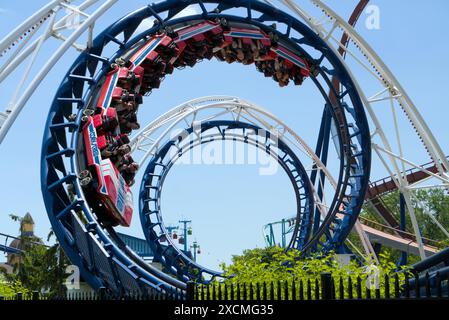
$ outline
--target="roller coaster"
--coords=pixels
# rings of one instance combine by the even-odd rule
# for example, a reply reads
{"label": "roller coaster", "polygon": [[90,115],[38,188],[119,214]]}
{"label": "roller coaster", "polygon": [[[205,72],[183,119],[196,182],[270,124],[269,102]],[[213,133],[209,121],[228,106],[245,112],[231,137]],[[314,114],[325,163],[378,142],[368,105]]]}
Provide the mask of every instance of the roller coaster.
{"label": "roller coaster", "polygon": [[[165,180],[170,170],[182,156],[206,143],[229,140],[258,148],[274,159],[286,173],[295,193],[296,205],[288,248],[296,248],[305,256],[315,252],[357,253],[361,257],[376,256],[370,240],[374,237],[382,238],[385,244],[400,248],[401,243],[411,246],[423,261],[414,268],[424,271],[449,260],[447,249],[428,257],[438,251],[422,238],[415,212],[413,189],[449,188],[448,159],[409,96],[382,60],[353,27],[369,1],[361,0],[348,23],[320,0],[311,0],[308,6],[290,0],[272,1],[244,0],[166,0],[148,5],[128,14],[101,32],[95,31],[95,21],[108,18],[107,12],[118,0],[52,0],[0,41],[0,86],[29,58],[30,62],[17,85],[17,93],[0,116],[0,144],[21,111],[58,60],[73,46],[80,54],[63,78],[48,112],[41,157],[41,178],[42,194],[51,224],[59,242],[72,263],[79,267],[82,277],[95,289],[105,288],[112,295],[153,290],[172,292],[186,289],[186,281],[209,282],[222,276],[220,272],[203,267],[177,248],[169,236],[163,220],[161,197]],[[271,79],[280,87],[295,86],[299,90],[306,81],[314,85],[324,104],[320,128],[314,146],[271,112],[239,97],[211,96],[192,100],[170,110],[143,126],[139,124],[138,111],[151,99],[150,93],[163,85],[163,79],[184,69],[212,59],[232,64],[254,65],[256,71]],[[116,226],[129,226],[137,209],[145,237],[154,255],[165,267],[167,274],[150,265],[128,247],[115,231]],[[358,217],[364,203],[370,203],[393,233],[386,233],[370,226]],[[32,66],[41,48],[49,38],[59,39],[61,44],[34,75]],[[401,193],[401,222],[382,203],[382,195],[395,190]],[[131,187],[140,168],[144,171],[138,194],[138,209],[134,205]],[[358,234],[363,247],[362,252],[347,239],[352,229]],[[404,225],[406,212],[410,217],[414,234],[406,232]],[[406,148],[401,138],[415,136],[414,148]],[[67,22],[75,15],[80,18],[79,24],[69,27]],[[449,237],[445,227],[433,217],[436,225]],[[423,154],[431,161],[421,166]],[[193,7],[195,14],[180,14]],[[412,133],[403,133],[404,122]],[[439,271],[449,273],[448,267],[442,267]]]}

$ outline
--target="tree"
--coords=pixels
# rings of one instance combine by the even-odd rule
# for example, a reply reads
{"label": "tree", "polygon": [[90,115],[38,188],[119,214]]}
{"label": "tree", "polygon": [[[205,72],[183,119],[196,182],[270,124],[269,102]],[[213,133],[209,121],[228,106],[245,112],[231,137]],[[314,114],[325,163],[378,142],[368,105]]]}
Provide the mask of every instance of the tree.
{"label": "tree", "polygon": [[53,246],[48,248],[44,246],[31,246],[23,255],[23,259],[18,269],[16,277],[27,288],[32,291],[46,292],[51,296],[60,296],[65,294],[65,289],[64,282],[67,275],[65,273],[65,269],[68,264],[67,258],[60,249],[58,243]]}
{"label": "tree", "polygon": [[22,285],[22,284],[19,280],[9,281],[5,275],[1,272],[0,273],[0,296],[6,299],[13,298],[18,294],[16,293],[21,293],[26,296],[30,294],[30,291]]}
{"label": "tree", "polygon": [[[422,236],[429,239],[437,241],[446,241],[447,237],[435,223],[430,216],[431,215],[444,226],[449,227],[449,197],[443,189],[424,189],[413,191],[412,203],[418,220]],[[400,203],[399,199],[400,195],[398,191],[396,191],[382,196],[383,202],[397,220],[399,221],[400,213]],[[371,206],[365,205],[362,210],[361,216],[380,223],[385,224]],[[407,231],[411,233],[413,232],[410,215],[407,213],[406,218]]]}
{"label": "tree", "polygon": [[[413,191],[412,202],[418,222],[421,234],[425,238],[430,240],[429,245],[435,246],[440,249],[447,247],[449,244],[449,239],[441,229],[437,225],[430,216],[431,215],[445,227],[448,231],[449,223],[449,197],[444,189],[422,189]],[[396,191],[382,196],[382,201],[398,222],[400,219],[400,193]],[[370,205],[365,204],[363,208],[360,217],[382,224],[386,224]],[[400,251],[383,247],[381,251],[386,252],[394,259],[398,260]],[[407,212],[406,217],[406,232],[414,234],[410,216]],[[415,256],[410,256],[409,263],[419,261],[419,257]],[[351,235],[349,239],[353,242],[358,243],[356,235]]]}
{"label": "tree", "polygon": [[[380,263],[378,266],[370,265],[366,266],[360,264],[355,260],[350,261],[346,266],[340,262],[335,254],[329,254],[325,256],[319,256],[317,255],[302,259],[300,259],[300,252],[296,250],[290,250],[286,252],[284,249],[277,247],[267,247],[269,248],[245,250],[242,255],[233,256],[231,265],[222,264],[226,284],[233,284],[234,288],[239,284],[240,285],[271,283],[277,284],[279,282],[286,284],[291,287],[293,281],[297,282],[302,281],[305,285],[309,280],[313,283],[318,280],[323,272],[330,272],[335,280],[341,277],[346,290],[348,287],[348,278],[351,278],[352,283],[356,283],[358,276],[365,281],[369,275],[368,271],[370,267],[374,267],[378,270],[379,282],[384,289],[385,275],[391,275],[397,271],[396,265],[392,262],[390,256],[383,254],[380,258]],[[405,273],[400,273],[399,277],[401,281],[405,278]],[[339,283],[337,280],[336,289],[338,290]]]}
{"label": "tree", "polygon": [[[29,291],[37,291],[43,293],[47,293],[49,297],[65,295],[66,289],[64,283],[67,276],[65,270],[69,263],[67,258],[57,242],[53,246],[48,247],[43,244],[42,240],[32,235],[28,235],[22,232],[20,238],[20,248],[23,252],[17,262],[14,266],[14,275],[4,275],[6,281],[11,284],[18,283]],[[11,215],[12,219],[21,223],[21,232],[24,218]],[[47,239],[49,241],[53,233],[51,231]]]}

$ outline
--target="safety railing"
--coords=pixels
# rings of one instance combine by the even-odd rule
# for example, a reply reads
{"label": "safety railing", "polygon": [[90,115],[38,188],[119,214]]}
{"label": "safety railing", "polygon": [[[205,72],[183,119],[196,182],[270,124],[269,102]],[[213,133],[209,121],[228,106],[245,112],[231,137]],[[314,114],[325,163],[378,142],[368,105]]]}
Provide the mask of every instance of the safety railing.
{"label": "safety railing", "polygon": [[323,273],[318,277],[302,280],[255,283],[216,283],[208,285],[201,285],[189,284],[188,291],[192,291],[194,300],[219,300],[224,301],[228,300],[251,301],[288,300],[292,301],[321,300],[346,300],[385,299],[449,299],[448,276],[443,277],[438,273],[432,277],[428,274],[423,276],[406,274],[407,273],[373,277],[333,276],[329,273]]}

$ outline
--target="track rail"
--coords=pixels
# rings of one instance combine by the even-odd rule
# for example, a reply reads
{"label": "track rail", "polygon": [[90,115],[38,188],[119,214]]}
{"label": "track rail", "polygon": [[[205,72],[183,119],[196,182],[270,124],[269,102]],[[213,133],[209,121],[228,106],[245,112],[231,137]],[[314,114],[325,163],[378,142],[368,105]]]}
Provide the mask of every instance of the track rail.
{"label": "track rail", "polygon": [[[2,251],[6,253],[21,254],[24,252],[21,248],[11,247],[12,246],[7,243],[11,240],[15,240],[19,241],[23,240],[21,238],[2,233],[0,233],[0,240],[1,238],[0,245],[0,251]],[[32,241],[28,239],[26,244],[48,247],[42,243],[34,241]]]}
{"label": "track rail", "polygon": [[[53,36],[65,41],[35,76],[24,91],[20,90],[28,79],[28,70],[19,85],[18,94],[0,115],[0,143],[32,94],[60,57],[72,46],[82,52],[62,81],[49,112],[42,151],[42,191],[49,217],[58,239],[72,262],[79,267],[84,278],[95,288],[105,287],[115,294],[137,290],[144,292],[149,289],[168,291],[178,288],[185,289],[185,284],[148,265],[120,241],[113,229],[103,225],[91,208],[78,178],[84,151],[79,139],[85,110],[91,106],[112,64],[120,58],[129,59],[128,54],[139,48],[157,33],[167,34],[179,27],[185,27],[203,21],[224,21],[253,27],[279,39],[300,58],[310,64],[310,77],[330,108],[331,116],[338,130],[340,168],[335,186],[335,194],[324,217],[303,248],[305,253],[318,249],[326,252],[330,250],[344,251],[343,243],[355,223],[368,189],[372,149],[377,155],[404,196],[411,215],[414,229],[421,256],[425,256],[424,246],[411,202],[410,182],[426,174],[447,186],[449,165],[436,140],[407,94],[378,56],[351,26],[320,1],[312,0],[324,14],[324,19],[316,19],[292,1],[280,1],[295,13],[295,17],[262,2],[253,0],[195,1],[179,1],[169,0],[150,5],[126,16],[93,39],[93,25],[117,0],[104,1],[92,14],[84,14],[85,18],[68,39],[62,39],[56,32],[56,12],[63,8],[80,13],[98,1],[86,0],[79,8],[69,7],[70,1],[53,1],[16,29],[0,45],[1,52],[13,43],[24,33],[15,56],[10,56],[6,64],[0,68],[0,82],[11,74],[20,63],[24,55],[33,52],[32,61],[45,40]],[[373,105],[382,101],[397,105],[404,111],[432,160],[435,171],[420,167],[406,157],[401,147],[395,151],[390,142],[400,136],[389,138],[382,127]],[[366,59],[372,74],[383,88],[373,95],[368,95],[341,56],[341,52],[352,58],[354,54],[346,45],[348,40],[355,44],[364,58],[358,60]],[[135,33],[143,20],[148,18],[158,21],[153,27],[140,34]],[[46,20],[49,24],[43,35],[27,47],[35,29],[39,28]],[[181,18],[175,16],[190,5],[196,6],[200,14]],[[86,47],[75,42],[84,32],[89,32]],[[334,36],[338,29],[344,33],[344,44]],[[333,84],[331,77],[338,74],[339,91]],[[245,9],[239,17],[232,13],[235,8]],[[371,135],[365,111],[373,125]],[[417,169],[409,175],[403,174],[411,167]],[[286,53],[274,48],[278,56]],[[113,56],[104,56],[106,52],[114,52]],[[59,21],[65,22],[70,14]],[[273,21],[281,28],[274,28]],[[278,77],[277,82],[286,86]],[[376,142],[371,144],[370,135]]]}
{"label": "track rail", "polygon": [[[246,122],[227,120],[209,120],[189,128],[182,135],[173,137],[160,147],[146,167],[140,190],[140,206],[141,220],[144,233],[155,253],[156,259],[164,264],[168,270],[173,270],[174,274],[186,281],[195,281],[200,282],[212,280],[222,274],[217,271],[211,271],[199,265],[193,261],[177,248],[170,238],[169,234],[163,224],[161,198],[164,182],[170,170],[183,155],[193,149],[211,142],[230,141],[247,144],[260,149],[272,157],[286,173],[293,187],[295,193],[297,212],[296,216],[297,226],[294,230],[290,246],[299,248],[303,247],[310,237],[312,212],[314,207],[314,193],[307,173],[300,161],[293,151],[278,135]],[[168,246],[162,246],[160,242],[161,238],[168,241]]]}
{"label": "track rail", "polygon": [[[370,187],[367,192],[366,199],[372,199],[387,193],[394,191],[398,189],[398,187],[393,178],[390,176],[370,183]],[[418,182],[420,182],[430,177],[432,173],[434,174],[438,173],[438,169],[436,165],[432,162],[421,166],[422,169],[412,168],[406,171],[403,175],[408,182],[412,185]]]}
{"label": "track rail", "polygon": [[[342,116],[335,120],[340,123],[340,141],[352,142],[341,146],[341,170],[336,193],[327,215],[319,229],[311,238],[305,252],[311,249],[310,243],[316,243],[326,251],[341,246],[357,216],[362,204],[368,181],[370,154],[368,128],[362,105],[349,75],[332,52],[328,51],[324,42],[301,22],[258,1],[228,1],[166,1],[146,7],[131,14],[114,24],[94,40],[89,50],[83,53],[71,68],[59,89],[49,115],[44,141],[42,177],[43,193],[50,219],[61,244],[71,260],[81,268],[81,273],[94,288],[105,286],[113,292],[120,292],[132,289],[144,290],[148,286],[168,291],[173,286],[183,288],[183,284],[171,279],[150,267],[146,268],[115,239],[113,231],[104,229],[90,209],[78,180],[79,148],[77,144],[83,112],[113,62],[141,44],[140,40],[160,30],[176,26],[190,21],[224,19],[232,23],[248,24],[276,35],[309,61],[327,63],[335,68],[341,76],[340,82],[349,89],[340,99],[347,97],[353,113],[340,106]],[[312,79],[319,88],[331,85],[329,76],[336,71],[316,66]],[[133,38],[133,34],[142,20],[151,16],[160,22],[145,33]],[[202,14],[195,16],[171,19],[190,4],[196,4]],[[306,38],[308,43],[313,42],[313,49],[323,50],[318,60],[308,55],[301,38]],[[225,12],[235,7],[247,8],[248,17],[237,17]],[[272,28],[272,19],[288,26],[286,35]],[[105,46],[116,46],[117,54],[107,58],[101,56]],[[161,19],[162,12],[168,12],[168,18]],[[207,10],[202,4],[217,6]],[[261,13],[263,17],[256,20],[251,18]],[[326,90],[320,90],[327,100]]]}

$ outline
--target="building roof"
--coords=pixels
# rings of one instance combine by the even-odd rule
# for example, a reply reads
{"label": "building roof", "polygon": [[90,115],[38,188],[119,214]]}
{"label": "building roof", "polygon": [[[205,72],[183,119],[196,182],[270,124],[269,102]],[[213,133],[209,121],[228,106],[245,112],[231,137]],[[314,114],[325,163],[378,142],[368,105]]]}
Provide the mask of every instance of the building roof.
{"label": "building roof", "polygon": [[28,211],[22,219],[22,223],[35,224],[33,219],[30,213]]}

